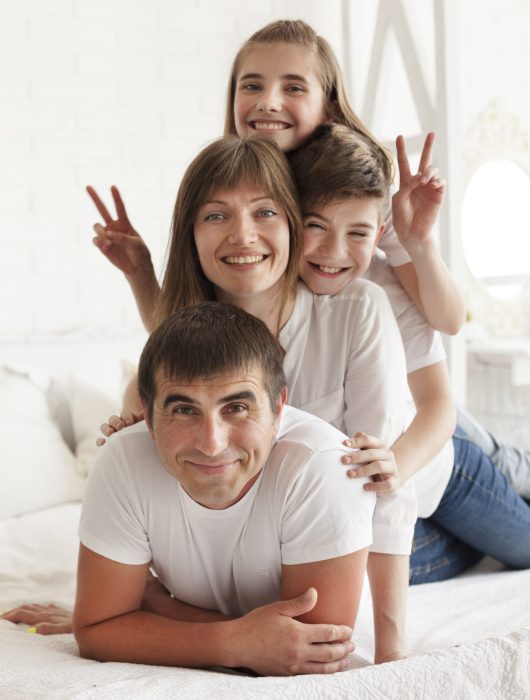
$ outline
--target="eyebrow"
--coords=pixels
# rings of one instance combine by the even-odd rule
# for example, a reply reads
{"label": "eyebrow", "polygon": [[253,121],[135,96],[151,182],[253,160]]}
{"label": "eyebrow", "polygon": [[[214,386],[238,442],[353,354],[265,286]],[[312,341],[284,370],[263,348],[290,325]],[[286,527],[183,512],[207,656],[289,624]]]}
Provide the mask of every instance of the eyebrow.
{"label": "eyebrow", "polygon": [[[280,75],[280,79],[285,80],[293,80],[302,82],[306,83],[309,81],[304,76],[297,74],[288,74]],[[263,79],[264,75],[257,73],[247,73],[242,76],[238,79],[238,83],[240,81],[251,79]]]}
{"label": "eyebrow", "polygon": [[[234,401],[241,400],[247,400],[256,403],[256,395],[251,390],[242,390],[242,391],[227,395],[219,399],[217,403],[220,405]],[[198,402],[192,397],[182,394],[172,393],[165,397],[163,404],[164,409],[168,408],[171,404],[179,402],[197,406]]]}
{"label": "eyebrow", "polygon": [[[369,230],[373,230],[375,228],[372,223],[364,222],[358,222],[354,223],[349,223],[348,225],[349,227],[362,228]],[[316,212],[303,212],[303,218],[310,217],[314,217],[326,222],[329,223],[329,219],[321,215]]]}
{"label": "eyebrow", "polygon": [[[229,202],[227,202],[223,200],[211,199],[213,200],[209,200],[203,204],[201,208],[208,205],[213,204],[229,205]],[[251,199],[250,202],[253,203],[266,200],[273,201],[274,201],[272,197],[268,196],[261,196]]]}

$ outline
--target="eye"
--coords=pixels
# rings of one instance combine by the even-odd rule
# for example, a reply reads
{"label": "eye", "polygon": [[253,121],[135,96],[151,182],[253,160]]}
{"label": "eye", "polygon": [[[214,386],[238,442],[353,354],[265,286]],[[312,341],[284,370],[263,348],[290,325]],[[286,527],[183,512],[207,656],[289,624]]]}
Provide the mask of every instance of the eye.
{"label": "eye", "polygon": [[182,415],[186,416],[195,414],[194,413],[194,409],[190,406],[175,406],[172,410],[172,414],[175,415]]}
{"label": "eye", "polygon": [[277,212],[271,209],[262,209],[258,212],[258,216],[265,218],[269,218],[277,216]]}
{"label": "eye", "polygon": [[217,212],[212,212],[214,213],[207,214],[204,218],[205,221],[215,222],[216,221],[221,221],[225,219],[226,218],[224,214]]}
{"label": "eye", "polygon": [[298,85],[290,85],[286,87],[286,91],[292,93],[301,93],[305,92],[305,90],[302,86]]}
{"label": "eye", "polygon": [[309,220],[309,221],[304,222],[304,227],[307,228],[312,228],[319,229],[323,231],[326,228],[321,223],[317,221],[313,221]]}
{"label": "eye", "polygon": [[252,92],[250,91],[256,91],[260,89],[259,85],[255,83],[245,83],[240,86],[240,90]]}
{"label": "eye", "polygon": [[229,404],[225,409],[227,413],[234,414],[240,414],[245,412],[249,409],[248,408],[245,404],[239,403],[232,403],[234,404]]}
{"label": "eye", "polygon": [[348,232],[348,235],[356,237],[362,239],[369,238],[370,236],[369,232],[363,231],[359,231],[353,230]]}

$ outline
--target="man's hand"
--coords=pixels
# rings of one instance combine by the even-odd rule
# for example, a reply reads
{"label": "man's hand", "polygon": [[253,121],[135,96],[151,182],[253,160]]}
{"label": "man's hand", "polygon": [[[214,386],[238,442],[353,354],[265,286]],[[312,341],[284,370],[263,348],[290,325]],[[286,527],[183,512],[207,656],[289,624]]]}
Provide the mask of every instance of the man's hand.
{"label": "man's hand", "polygon": [[409,253],[409,247],[424,243],[430,238],[431,231],[436,221],[443,199],[446,183],[438,177],[438,170],[431,164],[433,145],[435,136],[432,132],[427,135],[422,152],[418,171],[415,175],[411,173],[404,139],[401,135],[396,139],[397,156],[400,179],[399,189],[392,199],[392,222],[400,241]]}
{"label": "man's hand", "polygon": [[[138,413],[134,413],[131,411],[126,410],[119,416],[115,415],[109,416],[108,421],[100,425],[100,430],[106,437],[110,437],[110,436],[126,427],[133,425],[145,419],[143,412]],[[97,438],[96,445],[99,447],[105,444],[105,438]]]}
{"label": "man's hand", "polygon": [[96,236],[93,240],[94,244],[109,260],[113,264],[127,276],[143,275],[154,276],[153,268],[150,253],[144,241],[132,226],[128,218],[125,207],[118,189],[114,186],[110,187],[117,213],[117,218],[113,219],[106,207],[94,189],[89,185],[86,190],[105,222],[105,227],[98,223],[94,225]]}
{"label": "man's hand", "polygon": [[332,673],[345,669],[348,656],[356,647],[351,640],[352,630],[349,626],[328,624],[307,624],[299,622],[295,618],[313,609],[317,601],[317,591],[310,587],[306,592],[293,599],[276,602],[256,609],[241,618],[230,623],[234,633],[230,646],[234,660],[227,665],[248,667],[263,675],[290,675],[314,673]]}
{"label": "man's hand", "polygon": [[53,604],[44,605],[38,604],[25,604],[3,614],[0,617],[16,624],[21,623],[29,625],[28,631],[39,634],[46,635],[72,633],[72,612]]}
{"label": "man's hand", "polygon": [[353,438],[345,440],[343,444],[352,448],[357,448],[355,452],[342,456],[342,463],[346,465],[355,465],[346,473],[350,478],[371,477],[373,481],[364,485],[365,490],[380,493],[396,490],[402,483],[393,452],[387,448],[384,442],[377,438],[358,432]]}

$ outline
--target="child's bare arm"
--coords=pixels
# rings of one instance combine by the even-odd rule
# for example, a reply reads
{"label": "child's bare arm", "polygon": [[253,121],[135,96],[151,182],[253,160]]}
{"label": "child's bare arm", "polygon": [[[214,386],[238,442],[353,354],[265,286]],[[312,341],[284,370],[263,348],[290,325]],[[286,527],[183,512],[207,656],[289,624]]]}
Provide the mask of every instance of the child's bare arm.
{"label": "child's bare arm", "polygon": [[426,138],[417,174],[411,174],[404,138],[399,136],[396,142],[398,163],[400,176],[400,187],[392,199],[392,221],[399,240],[411,258],[411,263],[393,268],[400,282],[426,319],[434,329],[452,335],[459,331],[465,319],[465,309],[463,300],[440,254],[432,235],[432,229],[438,216],[445,190],[445,182],[439,178],[437,169],[432,166],[432,149],[435,136],[430,132]]}
{"label": "child's bare arm", "polygon": [[98,223],[93,226],[96,234],[93,240],[94,244],[112,264],[124,273],[134,295],[142,321],[148,331],[154,330],[153,320],[154,311],[160,290],[154,271],[150,253],[144,241],[132,226],[128,218],[125,207],[118,189],[114,186],[110,189],[116,206],[117,218],[113,219],[106,207],[94,189],[88,185],[87,190],[89,195],[105,222],[104,226]]}

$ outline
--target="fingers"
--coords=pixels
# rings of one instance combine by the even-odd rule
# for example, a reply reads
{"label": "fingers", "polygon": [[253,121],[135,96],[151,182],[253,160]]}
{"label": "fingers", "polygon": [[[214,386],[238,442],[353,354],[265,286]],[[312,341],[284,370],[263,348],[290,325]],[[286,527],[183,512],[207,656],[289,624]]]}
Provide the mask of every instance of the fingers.
{"label": "fingers", "polygon": [[[331,644],[339,642],[350,642],[353,631],[351,627],[344,625],[322,624],[312,624],[307,626],[308,642],[312,644]],[[312,660],[317,660],[316,658]]]}
{"label": "fingers", "polygon": [[418,168],[419,172],[423,173],[426,169],[432,162],[432,156],[433,146],[435,138],[435,134],[433,132],[429,132],[426,137],[424,145],[422,151]]}
{"label": "fingers", "polygon": [[309,648],[304,649],[300,654],[301,658],[290,665],[289,670],[290,674],[321,673],[332,673],[344,668],[347,662],[349,654],[355,650],[355,645],[350,639],[331,643],[312,643]]}
{"label": "fingers", "polygon": [[108,437],[128,426],[132,425],[137,422],[136,417],[131,411],[125,411],[122,416],[112,415],[106,423],[101,424],[100,431],[107,437]]}
{"label": "fingers", "polygon": [[377,437],[371,436],[361,432],[357,432],[353,438],[348,438],[342,442],[343,444],[348,447],[356,449],[375,448],[385,448],[385,443]]}
{"label": "fingers", "polygon": [[277,607],[280,614],[290,617],[297,617],[313,609],[316,604],[318,595],[316,589],[312,587],[297,597],[272,604]]}
{"label": "fingers", "polygon": [[62,622],[54,623],[48,622],[40,623],[34,626],[35,633],[43,635],[65,634],[72,633],[73,629],[72,622],[70,619],[70,622]]}
{"label": "fingers", "polygon": [[399,135],[396,140],[396,146],[398,166],[400,177],[400,183],[405,179],[411,176],[411,174],[408,157],[406,150],[405,140],[403,136]]}
{"label": "fingers", "polygon": [[91,186],[87,186],[86,190],[105,222],[108,225],[112,223],[112,218],[109,213],[107,209],[98,195],[95,190]]}
{"label": "fingers", "polygon": [[122,198],[117,187],[113,185],[111,187],[111,191],[115,204],[118,218],[129,226],[130,224]]}

